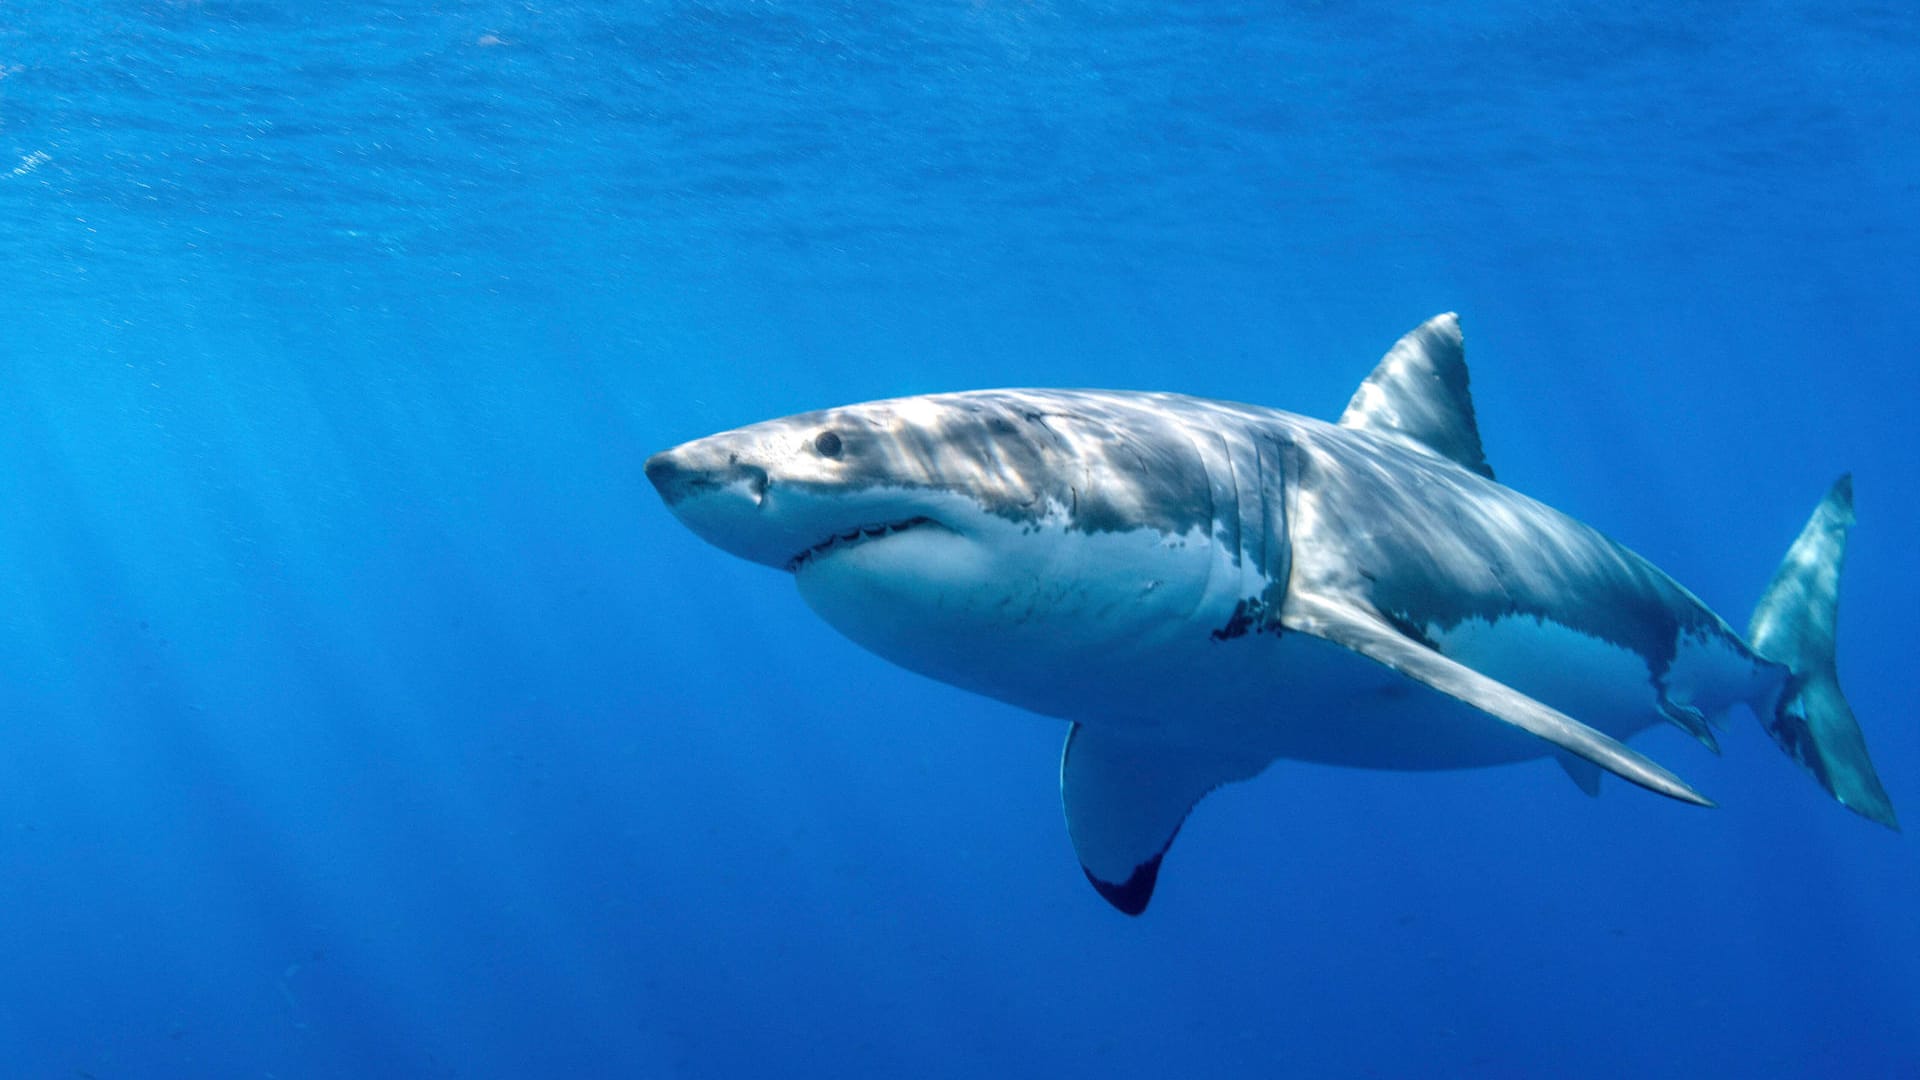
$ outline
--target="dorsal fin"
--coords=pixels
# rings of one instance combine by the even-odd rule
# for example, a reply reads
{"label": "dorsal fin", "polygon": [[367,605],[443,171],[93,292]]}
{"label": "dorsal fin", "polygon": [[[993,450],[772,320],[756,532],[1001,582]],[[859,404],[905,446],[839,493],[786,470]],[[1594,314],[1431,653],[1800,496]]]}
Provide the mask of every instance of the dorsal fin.
{"label": "dorsal fin", "polygon": [[1458,315],[1445,313],[1432,318],[1400,339],[1356,391],[1338,422],[1343,426],[1395,434],[1492,479],[1494,474],[1484,455],[1471,401]]}

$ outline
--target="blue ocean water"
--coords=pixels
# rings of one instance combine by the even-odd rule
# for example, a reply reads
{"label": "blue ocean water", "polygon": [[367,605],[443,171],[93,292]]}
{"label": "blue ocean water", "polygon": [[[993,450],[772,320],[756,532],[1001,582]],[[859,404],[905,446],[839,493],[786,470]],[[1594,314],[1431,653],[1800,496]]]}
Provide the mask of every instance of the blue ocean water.
{"label": "blue ocean water", "polygon": [[1855,470],[1860,512],[1844,594],[1840,669],[1896,805],[1920,816],[1912,538],[1920,534],[1913,331],[1920,294],[1920,20],[1901,5],[889,3],[403,4],[28,0],[0,10],[0,1075],[25,1077],[1038,1076],[1905,1076],[1920,1072],[1920,853],[1837,806],[1741,716],[1716,760],[1677,732],[1652,732],[1643,747],[1722,804],[1701,812],[1616,784],[1588,801],[1551,765],[1411,776],[1286,764],[1208,798],[1182,832],[1145,917],[1118,916],[1085,885],[1059,821],[1056,725],[912,676],[858,650],[808,614],[785,579],[704,546],[663,511],[639,465],[663,446],[767,417],[865,398],[999,385],[1172,389],[1331,416],[1394,337],[1439,310],[1463,313],[1482,431],[1502,480],[1597,524],[1662,565],[1738,624],[1831,477]]}

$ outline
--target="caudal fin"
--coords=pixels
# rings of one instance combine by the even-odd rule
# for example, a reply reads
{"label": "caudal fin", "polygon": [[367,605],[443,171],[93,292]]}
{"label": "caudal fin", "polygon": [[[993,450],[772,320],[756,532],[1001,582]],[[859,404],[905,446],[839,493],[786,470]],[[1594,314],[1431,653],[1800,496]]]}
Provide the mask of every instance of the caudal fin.
{"label": "caudal fin", "polygon": [[1748,631],[1749,642],[1762,656],[1788,666],[1791,674],[1776,701],[1756,708],[1769,732],[1782,749],[1806,767],[1836,800],[1863,816],[1898,830],[1893,806],[1874,769],[1861,732],[1839,684],[1835,664],[1835,628],[1840,577],[1848,532],[1854,521],[1850,474],[1836,481],[1790,549],[1753,614]]}

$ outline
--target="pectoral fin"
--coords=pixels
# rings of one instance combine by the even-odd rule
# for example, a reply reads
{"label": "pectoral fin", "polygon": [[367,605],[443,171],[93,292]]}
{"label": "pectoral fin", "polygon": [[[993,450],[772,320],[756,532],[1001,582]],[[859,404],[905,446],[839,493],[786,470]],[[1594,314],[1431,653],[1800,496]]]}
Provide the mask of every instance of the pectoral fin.
{"label": "pectoral fin", "polygon": [[1721,751],[1709,720],[1702,710],[1690,705],[1683,705],[1662,699],[1659,706],[1662,713],[1668,720],[1692,736],[1715,754],[1719,755]]}
{"label": "pectoral fin", "polygon": [[1601,772],[1598,767],[1588,760],[1565,753],[1555,754],[1555,760],[1570,779],[1589,797],[1597,797],[1601,794],[1600,781]]}
{"label": "pectoral fin", "polygon": [[1715,805],[1669,771],[1624,744],[1405,635],[1377,613],[1347,602],[1289,594],[1281,621],[1284,627],[1319,637],[1353,651],[1555,745],[1562,750],[1632,782],[1669,797],[1703,806]]}
{"label": "pectoral fin", "polygon": [[1215,786],[1254,775],[1267,763],[1240,762],[1199,752],[1122,738],[1075,724],[1068,736],[1061,760],[1061,791],[1069,834],[1087,878],[1108,902],[1127,915],[1141,914],[1151,897],[1162,859],[1192,807]]}

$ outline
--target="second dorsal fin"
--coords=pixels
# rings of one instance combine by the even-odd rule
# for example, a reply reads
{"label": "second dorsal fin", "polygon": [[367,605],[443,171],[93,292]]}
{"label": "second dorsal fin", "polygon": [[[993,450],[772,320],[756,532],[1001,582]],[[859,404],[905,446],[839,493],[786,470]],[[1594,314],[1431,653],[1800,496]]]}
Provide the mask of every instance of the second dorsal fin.
{"label": "second dorsal fin", "polygon": [[1394,434],[1489,478],[1495,474],[1485,458],[1474,415],[1458,316],[1446,312],[1427,321],[1397,341],[1355,393],[1338,422],[1343,426]]}

